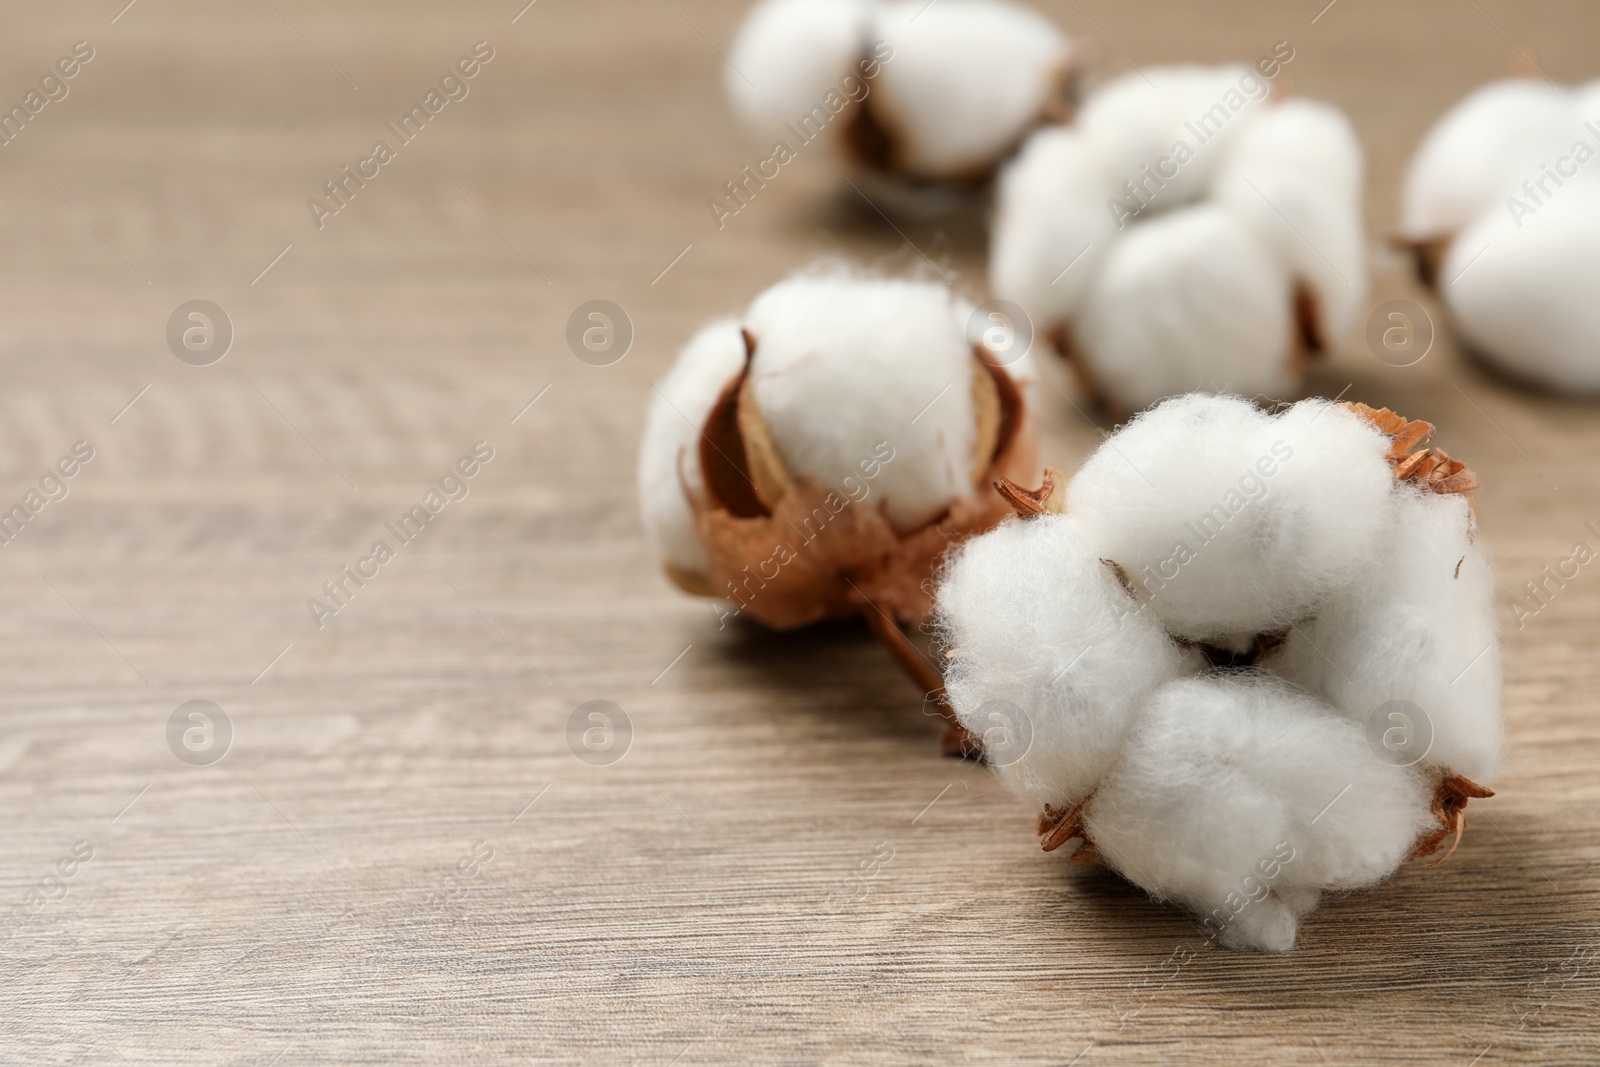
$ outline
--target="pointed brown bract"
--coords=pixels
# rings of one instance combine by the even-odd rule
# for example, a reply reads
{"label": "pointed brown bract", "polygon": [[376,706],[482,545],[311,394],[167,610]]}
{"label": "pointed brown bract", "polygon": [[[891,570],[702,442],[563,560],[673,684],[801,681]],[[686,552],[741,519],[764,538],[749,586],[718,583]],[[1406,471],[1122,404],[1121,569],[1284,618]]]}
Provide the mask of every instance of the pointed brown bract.
{"label": "pointed brown bract", "polygon": [[1072,861],[1087,864],[1100,862],[1098,850],[1088,836],[1084,824],[1083,813],[1092,795],[1074,805],[1056,808],[1046,804],[1038,823],[1037,832],[1041,837],[1041,848],[1047,852],[1054,851],[1074,838],[1081,839],[1082,845],[1071,857]]}
{"label": "pointed brown bract", "polygon": [[1435,428],[1430,423],[1408,420],[1389,409],[1374,409],[1364,404],[1348,402],[1341,405],[1360,416],[1391,441],[1388,457],[1397,481],[1406,481],[1433,492],[1443,494],[1469,494],[1482,485],[1475,474],[1463,463],[1439,449],[1413,450],[1431,438]]}
{"label": "pointed brown bract", "polygon": [[1057,469],[1046,467],[1040,488],[1033,490],[1025,489],[1010,479],[1002,477],[994,483],[994,487],[1007,501],[1021,518],[1026,518],[1040,514],[1061,514],[1064,510],[1064,476]]}
{"label": "pointed brown bract", "polygon": [[1435,429],[1431,423],[1409,420],[1388,408],[1375,409],[1361,402],[1345,402],[1342,406],[1359,415],[1380,432],[1391,439],[1390,456],[1391,463],[1404,459],[1411,450],[1430,439]]}
{"label": "pointed brown bract", "polygon": [[1466,825],[1465,810],[1470,799],[1480,799],[1494,796],[1494,792],[1461,775],[1446,774],[1441,780],[1435,792],[1431,809],[1441,826],[1419,839],[1408,859],[1415,860],[1431,855],[1439,850],[1447,838],[1452,839],[1449,851],[1429,866],[1437,866],[1450,858],[1460,843]]}

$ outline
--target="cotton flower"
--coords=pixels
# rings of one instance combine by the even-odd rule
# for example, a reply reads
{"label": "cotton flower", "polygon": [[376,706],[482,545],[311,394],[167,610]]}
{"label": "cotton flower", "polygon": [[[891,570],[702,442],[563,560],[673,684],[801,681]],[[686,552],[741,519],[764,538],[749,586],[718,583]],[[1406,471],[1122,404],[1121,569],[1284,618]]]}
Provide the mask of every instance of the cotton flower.
{"label": "cotton flower", "polygon": [[1499,668],[1491,570],[1473,523],[1473,473],[1441,452],[1420,448],[1433,427],[1369,408],[1309,399],[1270,416],[1238,398],[1191,395],[1165,401],[1111,435],[1067,484],[1049,470],[1039,491],[1004,486],[1022,516],[960,546],[937,585],[937,623],[948,654],[947,696],[962,724],[985,742],[992,763],[1017,794],[1043,811],[1040,829],[1046,851],[1080,838],[1075,858],[1102,861],[1155,896],[1190,908],[1224,945],[1285,951],[1323,892],[1368,887],[1461,834],[1467,799],[1483,796],[1500,759]]}
{"label": "cotton flower", "polygon": [[725,85],[735,111],[755,135],[779,137],[794,150],[817,139],[842,150],[866,170],[914,184],[979,184],[1039,123],[1060,120],[1070,111],[1075,65],[1070,43],[1053,25],[1033,11],[1002,0],[826,0],[761,0],[744,20],[730,53]]}
{"label": "cotton flower", "polygon": [[1039,130],[1002,174],[991,246],[991,288],[1027,311],[1038,334],[1052,336],[1090,394],[1117,416],[1141,409],[1166,396],[1201,388],[1278,397],[1295,390],[1308,359],[1347,338],[1357,325],[1368,294],[1361,203],[1363,155],[1347,119],[1335,108],[1305,100],[1273,101],[1262,73],[1282,65],[1266,58],[1255,67],[1153,69],[1116,80],[1091,97],[1071,126]]}
{"label": "cotton flower", "polygon": [[[920,625],[931,611],[928,583],[937,561],[952,543],[993,526],[1011,511],[992,485],[1003,477],[1035,478],[1036,442],[1025,395],[1033,374],[1026,352],[1005,364],[967,334],[973,308],[939,283],[872,276],[827,266],[795,276],[760,294],[740,319],[712,323],[691,340],[652,398],[640,451],[639,490],[644,525],[672,580],[688,592],[725,599],[723,619],[744,614],[773,629],[788,630],[830,617],[862,614],[909,668],[923,662],[895,624]],[[923,663],[918,676],[937,689],[938,673]]]}
{"label": "cotton flower", "polygon": [[1481,87],[1458,103],[1427,133],[1407,172],[1401,203],[1401,243],[1414,252],[1420,277],[1438,290],[1456,326],[1473,351],[1507,374],[1548,388],[1576,392],[1600,391],[1600,362],[1593,341],[1600,326],[1600,312],[1590,294],[1600,252],[1600,81],[1569,91],[1541,81],[1509,79]]}

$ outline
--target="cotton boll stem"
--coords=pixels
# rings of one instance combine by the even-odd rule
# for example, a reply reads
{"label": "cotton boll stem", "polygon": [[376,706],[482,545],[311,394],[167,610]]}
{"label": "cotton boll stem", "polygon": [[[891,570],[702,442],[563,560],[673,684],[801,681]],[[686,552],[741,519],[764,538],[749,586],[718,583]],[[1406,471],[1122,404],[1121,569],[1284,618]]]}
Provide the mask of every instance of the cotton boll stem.
{"label": "cotton boll stem", "polygon": [[861,615],[871,630],[909,677],[923,692],[925,701],[932,703],[947,722],[941,740],[941,752],[948,757],[983,760],[983,743],[981,737],[967,730],[956,717],[949,704],[942,674],[933,665],[909,640],[899,626],[881,606],[865,600],[861,607]]}

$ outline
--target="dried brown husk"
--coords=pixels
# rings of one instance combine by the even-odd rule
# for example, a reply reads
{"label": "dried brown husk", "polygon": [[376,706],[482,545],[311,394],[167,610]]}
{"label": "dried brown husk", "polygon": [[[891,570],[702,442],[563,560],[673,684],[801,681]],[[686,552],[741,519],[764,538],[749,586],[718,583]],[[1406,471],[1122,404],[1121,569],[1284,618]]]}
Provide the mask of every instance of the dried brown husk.
{"label": "dried brown husk", "polygon": [[1463,463],[1439,449],[1421,448],[1434,434],[1434,425],[1421,421],[1409,420],[1387,408],[1375,409],[1362,403],[1346,402],[1342,406],[1356,413],[1381,433],[1390,438],[1388,459],[1397,481],[1407,482],[1434,493],[1467,495],[1470,504],[1470,492],[1482,486],[1475,474]]}
{"label": "dried brown husk", "polygon": [[854,503],[842,492],[786,470],[750,392],[747,369],[725,387],[706,422],[699,444],[706,498],[690,501],[710,560],[709,593],[738,600],[744,613],[775,630],[790,630],[829,618],[855,615],[872,606],[897,623],[918,626],[931,615],[932,601],[928,583],[941,556],[954,544],[991,528],[1011,511],[992,483],[1006,477],[1032,478],[1037,462],[1036,432],[1020,390],[1005,369],[980,348],[975,350],[974,401],[978,416],[978,441],[993,443],[976,459],[973,492],[953,501],[939,517],[912,531],[897,531],[881,506]]}
{"label": "dried brown husk", "polygon": [[699,452],[706,493],[699,499],[685,487],[710,564],[707,576],[669,575],[688,592],[734,599],[753,619],[775,630],[790,630],[829,618],[860,615],[948,721],[942,747],[947,756],[981,757],[981,740],[956,723],[945,699],[942,676],[900,629],[923,624],[932,614],[931,581],[940,559],[952,545],[992,528],[1010,513],[1011,506],[995,485],[1033,476],[1037,466],[1037,435],[1022,392],[1003,366],[981,346],[975,346],[972,397],[976,419],[971,492],[954,500],[938,517],[911,531],[896,530],[883,507],[857,503],[807,475],[790,473],[778,452],[750,385],[749,365],[757,342],[746,330],[746,367],[723,388],[702,429]]}

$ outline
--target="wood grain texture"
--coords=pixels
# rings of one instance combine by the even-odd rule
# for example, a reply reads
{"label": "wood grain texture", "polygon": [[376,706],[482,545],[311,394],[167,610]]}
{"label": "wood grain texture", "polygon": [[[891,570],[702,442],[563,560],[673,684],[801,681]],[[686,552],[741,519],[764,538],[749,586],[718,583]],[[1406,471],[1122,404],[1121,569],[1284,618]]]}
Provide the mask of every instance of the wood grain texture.
{"label": "wood grain texture", "polygon": [[[0,502],[8,507],[80,439],[96,456],[0,556],[0,903],[9,917],[0,951],[0,1062],[105,1064],[935,1062],[1126,1064],[1593,1063],[1600,1059],[1593,957],[1599,946],[1600,572],[1587,568],[1519,630],[1509,598],[1600,522],[1600,408],[1506,389],[1461,360],[1446,335],[1416,367],[1390,368],[1356,347],[1319,370],[1314,386],[1437,422],[1441,444],[1481,474],[1480,513],[1506,603],[1506,769],[1450,863],[1326,905],[1288,956],[1239,955],[1205,945],[1190,921],[1113,878],[1041,853],[1027,812],[978,768],[937,757],[938,726],[862,628],[839,626],[782,638],[731,626],[669,586],[646,553],[633,503],[633,458],[649,388],[691,332],[821,252],[916,270],[932,259],[968,293],[983,290],[982,216],[886,225],[819,155],[804,153],[719,232],[704,202],[766,147],[740,138],[720,101],[721,61],[741,0],[538,0],[455,3],[203,4],[196,0],[81,0],[13,14],[0,38],[0,100],[15,100],[80,38],[97,56],[0,156],[7,239],[0,261]],[[1250,58],[1292,41],[1291,87],[1347,107],[1369,150],[1370,232],[1389,231],[1400,167],[1427,123],[1471,86],[1506,71],[1513,39],[1561,82],[1591,78],[1600,13],[1567,1],[1286,4],[1039,2],[1115,71],[1169,61]],[[305,205],[480,38],[496,56],[433,124],[319,230]],[[453,502],[320,630],[305,605],[481,439],[495,448],[465,499]],[[237,332],[230,354],[209,368],[179,363],[163,338],[172,309],[195,297],[223,305]],[[595,297],[623,305],[637,336],[619,364],[589,367],[566,350],[567,316]],[[581,763],[568,746],[568,717],[591,699],[614,700],[634,724],[627,757],[608,767]],[[193,768],[167,749],[168,717],[194,698],[225,708],[235,735],[221,762]],[[1048,460],[1071,469],[1100,435],[1049,387],[1041,413]],[[1379,247],[1373,299],[1429,300]],[[829,906],[860,861],[893,850],[861,900]]]}

